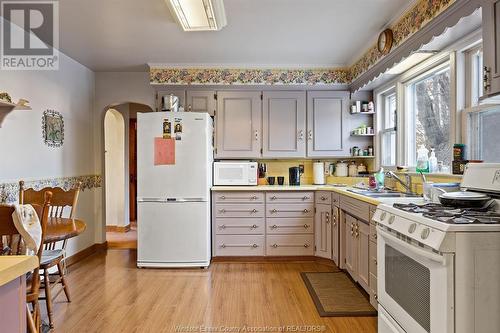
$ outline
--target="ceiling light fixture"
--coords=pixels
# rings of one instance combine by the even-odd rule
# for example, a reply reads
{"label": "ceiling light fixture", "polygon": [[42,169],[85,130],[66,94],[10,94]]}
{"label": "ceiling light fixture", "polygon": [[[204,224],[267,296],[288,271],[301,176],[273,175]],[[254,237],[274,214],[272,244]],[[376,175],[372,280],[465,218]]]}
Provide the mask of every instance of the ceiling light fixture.
{"label": "ceiling light fixture", "polygon": [[223,1],[224,0],[165,0],[173,15],[181,26],[184,31],[217,31],[223,28],[227,23]]}
{"label": "ceiling light fixture", "polygon": [[404,59],[386,72],[386,74],[397,75],[401,74],[405,72],[411,68],[415,66],[437,53],[434,51],[417,51]]}

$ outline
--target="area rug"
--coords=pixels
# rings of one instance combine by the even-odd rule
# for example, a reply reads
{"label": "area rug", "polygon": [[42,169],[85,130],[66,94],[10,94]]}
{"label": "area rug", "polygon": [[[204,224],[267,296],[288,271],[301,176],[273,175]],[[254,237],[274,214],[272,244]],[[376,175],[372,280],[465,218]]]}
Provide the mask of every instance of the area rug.
{"label": "area rug", "polygon": [[302,272],[301,275],[310,294],[321,317],[370,316],[377,316],[377,311],[371,305],[365,292],[344,272]]}

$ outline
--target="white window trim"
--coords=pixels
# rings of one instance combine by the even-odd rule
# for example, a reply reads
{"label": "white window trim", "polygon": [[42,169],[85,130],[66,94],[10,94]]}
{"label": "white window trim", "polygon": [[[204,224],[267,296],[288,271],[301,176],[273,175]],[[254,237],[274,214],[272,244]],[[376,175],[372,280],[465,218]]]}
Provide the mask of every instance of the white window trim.
{"label": "white window trim", "polygon": [[[397,125],[396,148],[397,153],[396,160],[396,165],[408,165],[410,152],[406,150],[410,141],[406,133],[406,124],[408,124],[408,119],[409,113],[407,107],[407,102],[405,99],[406,87],[426,74],[440,66],[450,65],[450,102],[451,124],[455,124],[450,130],[451,142],[459,142],[456,140],[457,134],[461,132],[457,130],[457,121],[456,108],[457,102],[456,57],[454,52],[441,52],[421,63],[404,73],[400,75],[380,88],[374,91],[375,101],[378,110],[383,110],[383,96],[396,86],[397,110]],[[377,132],[376,145],[378,149],[376,164],[377,169],[381,167],[382,157],[382,142],[380,132],[382,129],[382,121],[377,121]],[[395,167],[387,167],[392,170]]]}

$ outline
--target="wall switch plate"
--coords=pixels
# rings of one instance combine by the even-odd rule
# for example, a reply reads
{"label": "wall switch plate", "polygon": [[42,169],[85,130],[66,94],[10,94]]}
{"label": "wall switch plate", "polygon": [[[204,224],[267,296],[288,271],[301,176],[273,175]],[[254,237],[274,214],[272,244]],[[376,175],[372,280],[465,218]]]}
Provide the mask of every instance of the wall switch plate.
{"label": "wall switch plate", "polygon": [[300,173],[303,174],[304,174],[304,166],[305,165],[301,164],[299,166]]}

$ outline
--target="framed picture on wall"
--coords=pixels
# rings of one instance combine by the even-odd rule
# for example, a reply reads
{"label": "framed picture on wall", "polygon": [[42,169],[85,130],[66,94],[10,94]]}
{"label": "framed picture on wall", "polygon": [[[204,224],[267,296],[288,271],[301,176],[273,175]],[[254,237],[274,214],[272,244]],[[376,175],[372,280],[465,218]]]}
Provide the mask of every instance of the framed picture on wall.
{"label": "framed picture on wall", "polygon": [[43,135],[44,143],[50,147],[59,147],[63,145],[64,137],[64,125],[63,116],[59,112],[52,110],[45,110],[43,116],[42,123]]}

